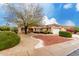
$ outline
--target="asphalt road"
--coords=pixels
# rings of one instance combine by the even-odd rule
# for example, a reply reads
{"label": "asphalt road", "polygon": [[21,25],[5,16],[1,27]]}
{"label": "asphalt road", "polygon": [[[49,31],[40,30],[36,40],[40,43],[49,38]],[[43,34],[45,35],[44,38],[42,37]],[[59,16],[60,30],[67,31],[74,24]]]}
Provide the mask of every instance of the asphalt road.
{"label": "asphalt road", "polygon": [[77,50],[68,55],[69,56],[79,56],[79,49],[77,49]]}

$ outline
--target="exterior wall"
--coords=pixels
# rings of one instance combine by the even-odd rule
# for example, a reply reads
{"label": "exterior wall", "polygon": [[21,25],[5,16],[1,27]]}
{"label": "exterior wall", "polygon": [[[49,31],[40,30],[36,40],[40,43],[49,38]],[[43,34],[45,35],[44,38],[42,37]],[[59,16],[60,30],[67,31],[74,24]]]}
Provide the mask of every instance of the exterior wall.
{"label": "exterior wall", "polygon": [[32,32],[36,32],[47,31],[45,30],[50,31],[51,28],[47,27],[31,27],[27,29],[29,30],[27,31]]}
{"label": "exterior wall", "polygon": [[60,35],[59,34],[60,29],[51,29],[51,32],[56,35]]}
{"label": "exterior wall", "polygon": [[28,31],[31,32],[40,32],[41,30],[41,28],[37,27],[32,27],[34,28],[29,28]]}
{"label": "exterior wall", "polygon": [[42,30],[40,28],[36,28],[36,32],[40,32]]}
{"label": "exterior wall", "polygon": [[65,28],[61,28],[61,31],[66,31],[66,29]]}
{"label": "exterior wall", "polygon": [[52,26],[51,28],[51,32],[56,35],[59,35],[60,27]]}

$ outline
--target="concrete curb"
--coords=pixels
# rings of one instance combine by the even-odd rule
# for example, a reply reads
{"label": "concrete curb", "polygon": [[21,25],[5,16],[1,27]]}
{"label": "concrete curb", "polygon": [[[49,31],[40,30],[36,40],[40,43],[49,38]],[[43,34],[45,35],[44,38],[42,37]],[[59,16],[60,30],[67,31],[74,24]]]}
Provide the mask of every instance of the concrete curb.
{"label": "concrete curb", "polygon": [[39,41],[37,42],[39,43],[35,44],[35,49],[44,47],[44,42],[40,39],[35,38],[32,36],[30,37]]}

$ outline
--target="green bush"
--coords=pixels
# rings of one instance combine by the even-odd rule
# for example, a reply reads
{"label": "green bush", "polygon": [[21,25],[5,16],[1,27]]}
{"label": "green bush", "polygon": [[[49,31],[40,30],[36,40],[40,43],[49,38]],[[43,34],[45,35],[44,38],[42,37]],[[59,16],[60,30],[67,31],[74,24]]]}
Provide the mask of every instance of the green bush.
{"label": "green bush", "polygon": [[74,27],[74,30],[77,32],[79,32],[79,27]]}
{"label": "green bush", "polygon": [[73,35],[69,32],[60,31],[59,33],[59,37],[60,36],[71,38],[72,36]]}
{"label": "green bush", "polygon": [[16,27],[12,27],[11,30],[13,32],[18,33],[18,28]]}
{"label": "green bush", "polygon": [[0,30],[3,31],[10,31],[10,27],[6,26],[0,26]]}
{"label": "green bush", "polygon": [[1,31],[0,34],[0,50],[4,50],[5,49],[10,48],[16,45],[20,42],[20,38],[16,33],[7,31]]}

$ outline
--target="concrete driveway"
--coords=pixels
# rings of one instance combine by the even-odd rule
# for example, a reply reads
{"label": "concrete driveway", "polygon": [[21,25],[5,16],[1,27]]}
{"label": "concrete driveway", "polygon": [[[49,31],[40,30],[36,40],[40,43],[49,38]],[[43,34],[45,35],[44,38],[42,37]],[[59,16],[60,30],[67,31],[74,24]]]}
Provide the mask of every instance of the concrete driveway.
{"label": "concrete driveway", "polygon": [[74,40],[70,41],[62,43],[56,44],[50,46],[42,47],[44,48],[35,49],[32,55],[33,56],[66,56],[73,52],[74,51],[78,49],[79,49],[79,40]]}

